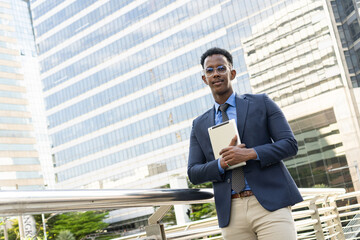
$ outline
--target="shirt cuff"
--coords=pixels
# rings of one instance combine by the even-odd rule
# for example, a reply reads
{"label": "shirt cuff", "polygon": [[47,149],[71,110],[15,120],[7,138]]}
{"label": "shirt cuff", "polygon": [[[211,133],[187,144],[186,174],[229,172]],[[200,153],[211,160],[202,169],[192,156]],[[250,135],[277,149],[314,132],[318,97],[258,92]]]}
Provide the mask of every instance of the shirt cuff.
{"label": "shirt cuff", "polygon": [[225,171],[224,170],[221,166],[220,161],[220,157],[218,160],[218,168],[220,173],[223,174],[224,174]]}

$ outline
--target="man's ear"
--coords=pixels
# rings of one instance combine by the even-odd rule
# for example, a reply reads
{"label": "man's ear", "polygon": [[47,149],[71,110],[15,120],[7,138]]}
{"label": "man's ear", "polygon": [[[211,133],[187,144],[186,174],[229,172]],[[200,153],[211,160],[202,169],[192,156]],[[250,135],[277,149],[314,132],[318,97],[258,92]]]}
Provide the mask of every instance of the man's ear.
{"label": "man's ear", "polygon": [[229,79],[233,80],[236,76],[236,70],[234,69],[232,69],[230,73],[231,74],[231,78]]}
{"label": "man's ear", "polygon": [[202,79],[205,84],[208,85],[208,82],[205,76],[206,75],[202,75]]}

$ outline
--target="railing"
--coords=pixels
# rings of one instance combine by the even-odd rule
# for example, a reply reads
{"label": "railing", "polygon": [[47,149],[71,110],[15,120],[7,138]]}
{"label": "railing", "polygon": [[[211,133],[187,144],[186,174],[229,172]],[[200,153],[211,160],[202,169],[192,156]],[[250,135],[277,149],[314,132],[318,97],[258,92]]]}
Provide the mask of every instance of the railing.
{"label": "railing", "polygon": [[292,207],[293,217],[295,221],[295,225],[297,230],[298,239],[345,239],[340,220],[339,214],[336,203],[336,196],[343,195],[345,191],[342,189],[329,190],[323,189],[316,189],[306,193],[304,189],[302,193],[304,197],[304,201]]}
{"label": "railing", "polygon": [[[161,219],[173,204],[193,204],[213,201],[211,190],[207,189],[150,189],[148,190],[84,190],[32,191],[0,191],[0,216],[9,216],[55,212],[78,211],[100,209],[111,209],[127,207],[161,206],[149,219],[149,225],[144,233],[118,238],[118,240],[137,239],[174,239],[178,240],[200,238],[216,235],[211,239],[222,239],[221,232],[218,227],[216,217],[203,220],[166,228],[160,223]],[[305,200],[292,207],[292,212],[299,240],[304,239],[329,239],[333,240],[342,239],[360,239],[360,204],[357,204],[357,199],[360,195],[360,191],[356,192],[345,193],[345,189],[315,188],[313,189],[299,189]]]}
{"label": "railing", "polygon": [[[339,239],[360,239],[357,235],[360,234],[360,218],[356,215],[360,213],[360,204],[356,204],[356,198],[360,196],[360,192],[345,193],[345,189],[333,188],[314,188],[310,189],[299,189],[304,198],[303,202],[297,204],[292,207],[292,214],[294,219],[297,232],[297,236],[299,240],[304,239],[308,240],[313,239],[321,240],[326,239],[336,240]],[[210,239],[222,239],[221,235],[221,231],[218,227],[216,217],[207,219],[194,222],[190,222],[184,225],[168,227],[165,231],[167,239],[174,239],[178,240],[189,239],[204,238],[216,235]],[[115,239],[120,240],[137,239],[145,237],[145,233],[138,234]]]}
{"label": "railing", "polygon": [[346,223],[348,224],[344,227],[343,228],[346,239],[356,239],[356,237],[360,230],[360,214],[356,214],[351,220],[346,220],[342,221],[342,223]]}
{"label": "railing", "polygon": [[147,189],[125,190],[114,189],[96,190],[49,190],[35,191],[31,190],[27,191],[0,191],[0,216],[6,217],[11,216],[17,216],[33,214],[61,212],[124,208],[125,207],[135,207],[160,206],[156,212],[148,219],[149,224],[146,228],[146,235],[151,239],[166,239],[164,228],[160,221],[173,204],[189,204],[202,202],[213,198],[213,193],[207,190],[193,189]]}
{"label": "railing", "polygon": [[190,204],[208,200],[213,197],[213,193],[207,190],[193,189],[139,189],[131,190],[115,189],[87,190],[83,189],[77,190],[35,190],[0,191],[0,216],[15,216],[27,214],[52,213],[57,212],[82,211],[90,210],[111,209],[130,207],[165,206],[177,204]]}

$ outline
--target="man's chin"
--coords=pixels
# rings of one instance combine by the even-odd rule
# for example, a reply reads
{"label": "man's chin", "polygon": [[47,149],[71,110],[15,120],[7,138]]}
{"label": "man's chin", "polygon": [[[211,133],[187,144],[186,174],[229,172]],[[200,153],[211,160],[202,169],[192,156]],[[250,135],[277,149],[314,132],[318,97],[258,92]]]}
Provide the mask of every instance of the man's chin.
{"label": "man's chin", "polygon": [[219,96],[228,94],[230,91],[227,89],[212,89],[212,90],[213,95],[217,95]]}
{"label": "man's chin", "polygon": [[211,92],[216,95],[231,95],[233,92],[233,90],[231,86],[223,85],[222,85],[218,87],[213,87],[211,88]]}

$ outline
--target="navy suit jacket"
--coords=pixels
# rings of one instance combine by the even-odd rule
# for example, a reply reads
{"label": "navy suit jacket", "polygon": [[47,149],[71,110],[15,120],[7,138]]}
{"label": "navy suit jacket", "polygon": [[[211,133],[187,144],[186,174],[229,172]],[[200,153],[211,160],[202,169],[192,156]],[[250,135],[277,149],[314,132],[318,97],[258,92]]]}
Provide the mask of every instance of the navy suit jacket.
{"label": "navy suit jacket", "polygon": [[[272,211],[295,204],[303,200],[294,181],[283,163],[282,159],[296,155],[298,149],[296,141],[288,123],[280,108],[265,94],[246,94],[240,96],[236,95],[237,125],[241,142],[245,144],[247,148],[254,148],[256,151],[260,160],[248,160],[244,169],[245,176],[256,198],[265,209]],[[232,170],[226,171],[224,174],[220,174],[217,161],[214,156],[208,132],[208,128],[215,124],[215,110],[214,107],[198,117],[194,120],[190,138],[190,145],[188,165],[188,174],[190,181],[194,184],[198,184],[210,181],[213,182],[214,193],[219,225],[221,227],[225,227],[229,224],[231,204],[231,180]]]}

